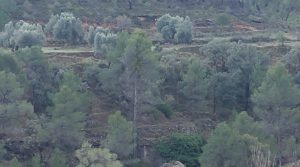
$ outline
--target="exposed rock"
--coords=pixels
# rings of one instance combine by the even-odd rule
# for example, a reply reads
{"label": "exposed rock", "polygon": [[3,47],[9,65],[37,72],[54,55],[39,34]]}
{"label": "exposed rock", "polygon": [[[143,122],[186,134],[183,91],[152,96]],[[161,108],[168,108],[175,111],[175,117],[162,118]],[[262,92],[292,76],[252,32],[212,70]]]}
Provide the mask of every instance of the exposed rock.
{"label": "exposed rock", "polygon": [[186,166],[181,163],[182,162],[177,161],[173,161],[169,163],[165,163],[160,167],[184,167]]}

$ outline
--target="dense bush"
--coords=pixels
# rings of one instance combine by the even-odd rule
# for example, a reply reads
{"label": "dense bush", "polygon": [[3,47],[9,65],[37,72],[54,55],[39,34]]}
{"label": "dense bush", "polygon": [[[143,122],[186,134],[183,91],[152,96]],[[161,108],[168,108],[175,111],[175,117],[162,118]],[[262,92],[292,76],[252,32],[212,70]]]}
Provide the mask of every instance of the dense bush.
{"label": "dense bush", "polygon": [[58,40],[70,43],[71,44],[77,44],[82,42],[84,37],[84,33],[83,31],[82,24],[79,18],[77,18],[71,13],[62,13],[59,15],[52,15],[47,25],[46,26],[46,31],[51,33],[54,37],[57,41]]}
{"label": "dense bush", "polygon": [[107,33],[108,34],[102,33],[96,33],[94,40],[94,45],[95,55],[106,55],[107,51],[112,48],[112,47],[116,45],[117,34]]}
{"label": "dense bush", "polygon": [[156,143],[155,146],[156,151],[164,158],[169,161],[172,160],[176,160],[182,162],[188,167],[197,167],[200,165],[198,162],[197,158],[201,155],[202,151],[202,147],[205,143],[205,142],[201,136],[194,134],[173,134],[173,135],[163,138]]}
{"label": "dense bush", "polygon": [[11,22],[7,23],[4,30],[0,35],[0,45],[4,47],[11,47],[15,46],[23,48],[26,47],[30,47],[36,45],[42,45],[45,39],[45,36],[41,25],[37,24],[32,24],[22,21],[18,21],[15,25]]}
{"label": "dense bush", "polygon": [[220,26],[225,26],[230,24],[231,22],[231,20],[230,16],[229,16],[226,14],[221,14],[217,16],[216,19],[216,23]]}
{"label": "dense bush", "polygon": [[160,104],[156,106],[157,109],[165,115],[165,117],[170,118],[171,118],[172,114],[173,116],[173,111],[170,105],[163,103],[164,104]]}
{"label": "dense bush", "polygon": [[88,30],[87,37],[86,35],[86,40],[90,46],[93,46],[94,44],[94,40],[97,33],[101,33],[106,34],[110,32],[110,30],[106,28],[100,27],[96,27],[96,28],[92,26],[90,26]]}
{"label": "dense bush", "polygon": [[178,43],[191,43],[192,41],[192,23],[189,17],[187,17],[181,22],[183,23],[178,24],[176,28],[175,41]]}
{"label": "dense bush", "polygon": [[157,22],[156,23],[157,31],[162,34],[163,38],[167,41],[173,41],[179,43],[191,43],[192,39],[192,22],[191,22],[189,17],[187,16],[186,18],[178,17],[180,16],[173,17],[168,14],[166,14],[159,18]]}

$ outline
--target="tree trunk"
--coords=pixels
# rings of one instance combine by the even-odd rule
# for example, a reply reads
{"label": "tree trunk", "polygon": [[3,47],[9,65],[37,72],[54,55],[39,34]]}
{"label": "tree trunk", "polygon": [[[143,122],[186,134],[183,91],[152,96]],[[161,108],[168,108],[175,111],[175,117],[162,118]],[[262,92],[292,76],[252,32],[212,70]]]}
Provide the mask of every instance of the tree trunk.
{"label": "tree trunk", "polygon": [[134,95],[133,100],[134,98],[133,109],[133,118],[134,132],[134,136],[135,134],[134,139],[133,154],[134,159],[135,158],[137,157],[136,149],[137,143],[137,122],[136,124],[137,118],[137,111],[138,99],[137,95],[138,97],[137,86],[137,78],[135,75],[134,82]]}

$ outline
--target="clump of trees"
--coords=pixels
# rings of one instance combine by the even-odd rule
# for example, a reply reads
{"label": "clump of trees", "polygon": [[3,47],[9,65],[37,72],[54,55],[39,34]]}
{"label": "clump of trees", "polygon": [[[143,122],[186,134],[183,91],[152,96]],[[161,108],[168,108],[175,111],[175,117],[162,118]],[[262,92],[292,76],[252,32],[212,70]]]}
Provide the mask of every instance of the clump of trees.
{"label": "clump of trees", "polygon": [[183,163],[189,167],[196,167],[200,165],[198,162],[198,157],[202,152],[202,148],[205,143],[204,139],[199,135],[195,134],[184,134],[178,133],[161,139],[155,144],[155,148],[158,153],[164,158],[169,161],[173,160],[177,160]]}
{"label": "clump of trees", "polygon": [[11,48],[18,47],[22,48],[27,47],[31,47],[35,45],[41,45],[43,44],[45,40],[45,36],[41,25],[37,24],[31,24],[23,21],[19,21],[16,23],[10,22],[5,25],[4,31],[0,33],[0,45],[4,47],[13,47]]}
{"label": "clump of trees", "polygon": [[48,23],[45,28],[47,32],[53,35],[55,39],[61,41],[72,44],[78,44],[83,42],[84,36],[84,32],[82,27],[82,23],[80,19],[75,17],[72,13],[62,13],[59,15],[52,15]]}
{"label": "clump of trees", "polygon": [[103,145],[110,150],[119,155],[119,157],[124,158],[128,158],[134,151],[135,147],[134,138],[135,136],[132,122],[127,121],[121,114],[119,111],[114,114],[109,116],[108,120],[108,124],[110,128],[110,130],[106,138],[103,142]]}
{"label": "clump of trees", "polygon": [[107,55],[108,51],[112,49],[112,48],[116,46],[116,41],[118,37],[116,34],[112,33],[109,29],[101,27],[96,27],[90,26],[88,32],[86,36],[86,39],[89,45],[94,47],[94,52],[96,57],[98,57],[102,55]]}
{"label": "clump of trees", "polygon": [[86,142],[84,143],[83,143],[80,149],[76,150],[76,156],[79,160],[79,164],[75,167],[85,167],[89,166],[94,167],[123,167],[123,164],[119,161],[117,159],[117,155],[112,153],[107,149],[103,148],[93,148],[92,145]]}
{"label": "clump of trees", "polygon": [[164,39],[164,40],[179,43],[191,43],[192,41],[192,22],[191,22],[189,17],[188,16],[184,18],[179,16],[173,17],[171,15],[167,14],[159,18],[156,23],[156,27],[158,32],[161,33]]}

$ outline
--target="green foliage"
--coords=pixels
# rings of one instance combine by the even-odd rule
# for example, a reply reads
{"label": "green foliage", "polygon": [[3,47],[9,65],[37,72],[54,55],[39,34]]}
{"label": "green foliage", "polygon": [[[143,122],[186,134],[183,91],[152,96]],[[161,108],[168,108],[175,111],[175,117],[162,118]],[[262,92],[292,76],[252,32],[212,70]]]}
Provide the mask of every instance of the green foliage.
{"label": "green foliage", "polygon": [[203,152],[199,160],[201,166],[208,167],[236,167],[247,166],[251,156],[250,148],[246,139],[242,136],[238,134],[235,130],[231,129],[228,125],[224,123],[220,123],[216,128],[211,136],[208,140],[206,145],[203,148]]}
{"label": "green foliage", "polygon": [[174,37],[175,41],[178,43],[188,43],[188,44],[192,42],[192,30],[193,26],[191,21],[189,17],[187,17],[181,22],[183,23],[178,24],[176,28],[176,33]]}
{"label": "green foliage", "polygon": [[181,90],[186,98],[199,104],[205,100],[208,95],[209,81],[210,74],[209,70],[205,65],[204,63],[197,59],[191,62],[188,66],[187,72],[183,74],[183,79],[180,84],[182,88]]}
{"label": "green foliage", "polygon": [[65,154],[57,148],[55,149],[54,150],[51,155],[51,157],[48,162],[49,163],[49,167],[68,167],[66,159]]}
{"label": "green foliage", "polygon": [[8,47],[13,44],[10,43],[13,43],[13,40],[10,39],[13,37],[15,29],[14,25],[12,21],[11,21],[9,22],[6,24],[5,23],[4,30],[4,31],[0,33],[0,46],[4,47]]}
{"label": "green foliage", "polygon": [[178,43],[191,43],[192,39],[192,22],[191,22],[189,17],[187,16],[186,18],[178,17],[180,16],[173,17],[168,14],[164,15],[157,20],[156,25],[157,31],[162,34],[163,38],[167,41],[171,41],[174,40]]}
{"label": "green foliage", "polygon": [[228,51],[230,55],[227,60],[226,65],[228,67],[228,71],[237,77],[238,84],[240,88],[238,93],[239,97],[238,103],[243,105],[242,108],[243,110],[247,111],[251,108],[250,101],[250,97],[253,93],[256,88],[260,85],[263,78],[267,70],[269,62],[269,57],[265,55],[259,51],[254,47],[249,45],[240,44],[236,44],[231,47]]}
{"label": "green foliage", "polygon": [[25,22],[19,21],[21,22],[16,23],[16,30],[15,30],[13,39],[16,46],[18,46],[22,48],[26,47],[30,47],[36,45],[42,45],[45,40],[45,36],[41,25],[37,24],[30,24]]}
{"label": "green foliage", "polygon": [[294,75],[299,71],[300,71],[300,48],[292,48],[287,54],[282,57],[283,61],[285,64],[290,73]]}
{"label": "green foliage", "polygon": [[117,160],[117,155],[110,153],[111,152],[107,149],[98,148],[94,148],[88,143],[83,143],[80,149],[78,150],[76,150],[76,156],[79,160],[79,164],[75,167],[123,167],[123,166],[120,161]]}
{"label": "green foliage", "polygon": [[165,103],[161,103],[163,104],[156,105],[157,110],[158,110],[164,114],[166,118],[169,118],[170,119],[173,114],[173,110],[170,105],[169,105]]}
{"label": "green foliage", "polygon": [[2,30],[4,26],[9,20],[10,16],[15,12],[17,8],[16,7],[16,1],[14,0],[6,1],[8,0],[0,0],[0,5],[1,3],[0,8],[0,30]]}
{"label": "green foliage", "polygon": [[15,56],[10,53],[0,49],[0,71],[13,72],[11,73],[17,74],[19,71],[20,70],[17,62]]}
{"label": "green foliage", "polygon": [[0,30],[2,30],[4,26],[8,21],[9,20],[7,14],[1,10],[0,13]]}
{"label": "green foliage", "polygon": [[37,118],[33,111],[33,106],[25,101],[22,100],[23,93],[24,93],[21,87],[19,81],[18,83],[14,74],[1,71],[0,74],[0,90],[1,94],[0,111],[0,127],[1,125],[0,134],[3,136],[2,141],[11,141],[23,139],[25,141],[27,141],[27,138],[36,133],[36,130],[39,128]]}
{"label": "green foliage", "polygon": [[45,40],[45,36],[41,25],[37,24],[32,24],[22,21],[18,21],[15,25],[11,22],[10,22],[6,24],[3,32],[1,33],[0,38],[0,42],[1,46],[8,47],[17,46],[22,48],[27,47],[31,47],[35,45],[42,45]]}
{"label": "green foliage", "polygon": [[133,131],[133,127],[132,122],[128,122],[121,114],[119,111],[114,114],[109,116],[108,120],[108,124],[110,128],[109,132],[104,142],[104,146],[110,150],[115,153],[120,157],[125,158],[123,157],[128,157],[132,154],[135,147],[134,143],[133,143],[135,135]]}
{"label": "green foliage", "polygon": [[17,158],[13,158],[9,163],[9,167],[22,167],[22,165],[18,160]]}
{"label": "green foliage", "polygon": [[284,46],[284,44],[286,40],[286,38],[283,32],[278,32],[276,35],[276,36],[277,41],[282,45],[280,46]]}
{"label": "green foliage", "polygon": [[174,134],[170,136],[163,138],[156,143],[155,146],[156,151],[164,158],[169,161],[174,160],[175,160],[179,161],[183,163],[188,167],[194,167],[199,166],[199,164],[197,160],[199,156],[200,156],[202,152],[202,148],[205,143],[203,139],[203,138],[196,134]]}
{"label": "green foliage", "polygon": [[252,100],[254,104],[254,111],[257,117],[263,121],[264,125],[264,130],[268,133],[270,137],[274,138],[275,144],[272,148],[276,150],[277,157],[281,160],[284,156],[282,152],[283,148],[282,140],[284,140],[292,136],[296,135],[296,131],[300,121],[296,121],[300,118],[299,109],[300,90],[295,84],[292,77],[285,68],[283,64],[278,63],[269,69],[264,80],[261,85],[254,93],[252,97]]}
{"label": "green foliage", "polygon": [[231,20],[230,16],[229,16],[226,14],[221,14],[217,16],[216,19],[216,23],[220,26],[225,26],[230,24],[231,22]]}
{"label": "green foliage", "polygon": [[24,84],[25,86],[25,92],[31,92],[29,95],[28,100],[32,103],[34,107],[34,111],[37,113],[45,113],[45,108],[51,104],[51,100],[49,96],[54,90],[55,81],[53,80],[50,72],[50,68],[46,57],[42,51],[40,47],[33,47],[31,48],[26,48],[21,50],[16,53],[17,61],[18,59],[22,67],[22,71],[24,72],[25,78]]}
{"label": "green foliage", "polygon": [[89,109],[90,99],[88,94],[77,90],[67,84],[60,86],[59,92],[56,93],[53,98],[53,106],[49,107],[48,111],[51,116],[50,120],[46,124],[46,128],[41,132],[40,136],[43,141],[49,141],[57,146],[60,150],[65,151],[71,151],[78,147],[82,142],[84,140],[85,134],[83,130],[85,127],[86,113]]}
{"label": "green foliage", "polygon": [[46,30],[52,33],[55,39],[58,40],[70,43],[71,44],[78,44],[82,42],[84,37],[83,28],[82,29],[82,24],[79,18],[77,18],[71,13],[62,13],[59,15],[55,15],[51,17],[46,27]]}
{"label": "green foliage", "polygon": [[23,90],[19,82],[18,83],[16,77],[13,73],[9,73],[2,71],[0,73],[0,103],[3,104],[7,104],[17,102],[15,101],[20,100],[21,95],[23,94]]}
{"label": "green foliage", "polygon": [[92,46],[94,45],[95,37],[96,34],[98,33],[102,34],[106,34],[110,33],[110,30],[102,27],[96,27],[96,28],[92,26],[90,26],[88,30],[87,36],[86,38],[88,39],[86,39],[89,45]]}
{"label": "green foliage", "polygon": [[39,154],[35,154],[32,158],[30,163],[31,167],[41,167],[41,159]]}
{"label": "green foliage", "polygon": [[48,33],[52,34],[54,27],[58,20],[59,19],[59,15],[51,15],[51,16],[48,22],[45,27],[45,32]]}
{"label": "green foliage", "polygon": [[159,69],[159,64],[158,59],[155,54],[151,50],[151,42],[146,33],[140,30],[136,30],[130,37],[124,52],[124,56],[120,60],[122,63],[125,70],[121,76],[121,80],[124,81],[123,86],[125,90],[125,96],[131,100],[134,105],[134,112],[140,112],[144,111],[148,108],[159,103],[160,99],[157,92],[158,90],[158,83],[160,78]]}
{"label": "green foliage", "polygon": [[110,33],[105,34],[103,33],[96,33],[94,39],[94,43],[95,55],[99,55],[98,54],[102,55],[106,55],[108,51],[109,50],[115,47],[116,43],[117,35]]}

